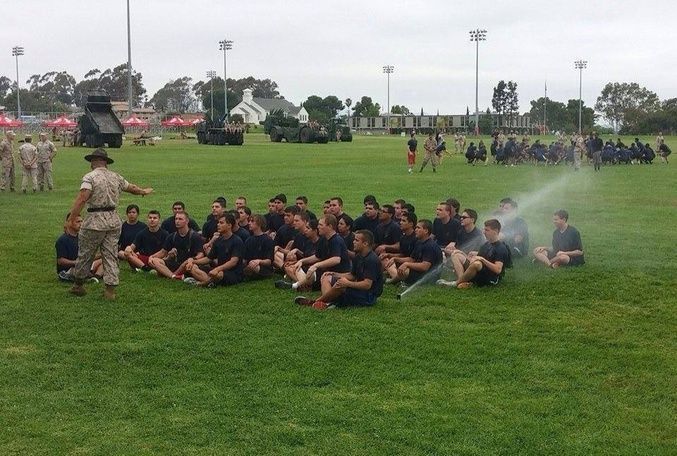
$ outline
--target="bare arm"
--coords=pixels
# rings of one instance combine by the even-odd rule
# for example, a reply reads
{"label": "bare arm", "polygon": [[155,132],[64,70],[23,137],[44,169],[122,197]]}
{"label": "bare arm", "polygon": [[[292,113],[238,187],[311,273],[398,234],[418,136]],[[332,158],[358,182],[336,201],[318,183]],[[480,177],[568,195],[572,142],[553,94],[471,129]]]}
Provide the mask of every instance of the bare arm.
{"label": "bare arm", "polygon": [[68,223],[74,224],[78,216],[79,217],[84,206],[91,196],[91,190],[85,189],[81,189],[76,197],[74,202],[70,210],[70,214],[69,218]]}
{"label": "bare arm", "polygon": [[142,188],[133,183],[129,183],[129,184],[123,191],[136,195],[139,195],[144,196],[153,192],[153,188],[147,187],[149,188]]}

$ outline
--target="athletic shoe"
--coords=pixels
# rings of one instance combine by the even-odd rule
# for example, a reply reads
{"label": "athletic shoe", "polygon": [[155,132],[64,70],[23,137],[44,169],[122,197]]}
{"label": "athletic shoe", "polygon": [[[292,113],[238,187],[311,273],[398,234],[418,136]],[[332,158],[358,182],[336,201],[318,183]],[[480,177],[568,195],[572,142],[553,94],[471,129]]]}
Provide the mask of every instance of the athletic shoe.
{"label": "athletic shoe", "polygon": [[87,282],[91,283],[95,283],[97,284],[101,281],[96,277],[92,276],[87,279]]}
{"label": "athletic shoe", "polygon": [[292,289],[292,283],[282,280],[276,280],[274,284],[275,288],[282,289]]}
{"label": "athletic shoe", "polygon": [[183,282],[190,285],[197,285],[198,283],[198,281],[192,277],[187,277],[183,279]]}
{"label": "athletic shoe", "polygon": [[460,289],[465,289],[473,287],[471,282],[460,282],[462,283],[458,283],[456,287]]}
{"label": "athletic shoe", "polygon": [[298,296],[294,299],[294,303],[295,303],[302,306],[312,306],[315,301],[315,300],[307,298],[303,296]]}
{"label": "athletic shoe", "polygon": [[153,269],[152,269],[148,272],[152,275],[157,275],[157,270]]}
{"label": "athletic shoe", "polygon": [[59,280],[67,282],[71,282],[73,281],[73,277],[66,271],[60,271],[58,274],[58,276]]}
{"label": "athletic shoe", "polygon": [[183,280],[184,276],[183,274],[179,274],[179,275],[172,274],[171,278],[177,280]]}
{"label": "athletic shoe", "polygon": [[209,282],[206,286],[206,288],[216,288],[216,284],[213,282]]}
{"label": "athletic shoe", "polygon": [[335,307],[332,305],[318,300],[313,303],[311,307],[316,310],[324,311],[325,310],[333,309]]}
{"label": "athletic shoe", "polygon": [[457,282],[455,281],[449,281],[442,279],[440,279],[436,281],[437,286],[438,285],[448,287],[455,287],[457,286]]}

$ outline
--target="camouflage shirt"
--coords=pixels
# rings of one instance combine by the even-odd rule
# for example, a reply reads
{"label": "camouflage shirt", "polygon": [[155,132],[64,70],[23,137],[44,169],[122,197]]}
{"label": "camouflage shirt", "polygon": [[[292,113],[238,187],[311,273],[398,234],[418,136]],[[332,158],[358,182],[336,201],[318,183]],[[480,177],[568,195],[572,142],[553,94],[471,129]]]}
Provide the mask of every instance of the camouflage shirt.
{"label": "camouflage shirt", "polygon": [[[103,167],[99,167],[84,176],[82,182],[80,189],[91,190],[91,195],[87,203],[87,208],[115,208],[118,204],[120,192],[126,189],[130,184],[120,175]],[[98,231],[106,231],[121,228],[121,220],[118,214],[115,210],[100,212],[88,212],[87,216],[83,222],[82,228]]]}
{"label": "camouflage shirt", "polygon": [[37,169],[37,150],[35,146],[29,143],[25,143],[19,147],[19,156],[22,166],[26,168],[30,168]]}
{"label": "camouflage shirt", "polygon": [[43,163],[51,160],[56,153],[56,149],[54,145],[51,141],[47,140],[45,141],[40,141],[36,144],[38,155],[38,162]]}
{"label": "camouflage shirt", "polygon": [[4,139],[0,144],[0,159],[13,159],[13,149],[12,142],[11,142],[6,139]]}

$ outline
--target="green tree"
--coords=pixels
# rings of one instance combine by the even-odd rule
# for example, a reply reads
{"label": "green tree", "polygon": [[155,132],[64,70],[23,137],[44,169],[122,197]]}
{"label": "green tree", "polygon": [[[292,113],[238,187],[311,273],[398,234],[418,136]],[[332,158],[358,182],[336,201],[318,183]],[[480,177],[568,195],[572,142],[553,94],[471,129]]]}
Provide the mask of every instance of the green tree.
{"label": "green tree", "polygon": [[479,126],[480,134],[487,135],[491,134],[493,131],[493,121],[490,109],[488,107],[485,112],[480,115],[479,120]]}
{"label": "green tree", "polygon": [[[83,79],[75,85],[74,92],[74,101],[77,106],[84,106],[87,96],[87,92],[97,89],[106,91],[112,100],[119,101],[127,100],[128,96],[128,78],[127,63],[118,66],[112,69],[107,69],[102,72],[98,69],[93,69],[86,73]],[[133,105],[138,106],[142,104],[146,90],[143,85],[141,73],[133,71],[132,75]]]}
{"label": "green tree", "polygon": [[193,90],[192,78],[185,76],[175,80],[171,80],[155,93],[150,100],[150,104],[158,111],[165,112],[171,111],[172,112],[183,113],[197,110],[197,99]]}
{"label": "green tree", "polygon": [[[644,115],[657,111],[660,107],[660,102],[658,96],[653,92],[643,87],[636,83],[613,83],[609,82],[603,89],[595,105],[595,109],[603,115],[614,127],[615,131],[621,130],[628,119],[637,119]],[[630,125],[630,129],[636,126]]]}
{"label": "green tree", "polygon": [[406,106],[402,105],[403,106],[397,105],[393,105],[391,108],[391,113],[394,114],[409,115],[410,111]]}
{"label": "green tree", "polygon": [[52,71],[42,75],[36,74],[31,76],[27,81],[29,85],[29,90],[45,100],[46,103],[65,105],[69,106],[74,104],[74,97],[76,82],[74,77],[64,71],[58,72]]}
{"label": "green tree", "polygon": [[[546,111],[546,125],[549,130],[566,131],[570,131],[572,123],[569,117],[569,113],[565,104],[548,98],[547,103],[545,107]],[[542,124],[543,120],[544,97],[541,97],[536,100],[532,100],[530,103],[531,107],[529,113],[532,123]]]}
{"label": "green tree", "polygon": [[507,84],[502,80],[498,82],[497,86],[493,88],[493,92],[492,99],[491,103],[494,110],[499,116],[499,125],[503,125],[503,115],[507,112],[508,108],[508,99]]}
{"label": "green tree", "polygon": [[[337,97],[332,95],[322,98],[316,95],[312,95],[302,104],[309,114],[309,118],[313,120],[317,120],[318,122],[325,123],[331,119],[336,117],[339,111],[345,108],[343,104]],[[315,112],[315,118],[313,118],[312,112]],[[320,119],[327,119],[323,122],[321,122]],[[320,111],[323,115],[319,116]]]}
{"label": "green tree", "polygon": [[519,102],[517,88],[517,83],[510,80],[507,84],[506,96],[505,101],[505,108],[508,115],[509,123],[512,126],[514,120],[519,112]]}
{"label": "green tree", "polygon": [[[568,121],[566,131],[578,131],[578,123],[579,103],[579,99],[570,99],[567,103],[566,108]],[[583,101],[581,112],[581,127],[582,131],[590,131],[594,129],[595,121],[597,117],[593,108],[586,107]]]}
{"label": "green tree", "polygon": [[357,117],[376,117],[380,115],[381,106],[377,103],[374,104],[371,98],[367,96],[363,96],[360,101],[356,102],[353,111],[353,115]]}

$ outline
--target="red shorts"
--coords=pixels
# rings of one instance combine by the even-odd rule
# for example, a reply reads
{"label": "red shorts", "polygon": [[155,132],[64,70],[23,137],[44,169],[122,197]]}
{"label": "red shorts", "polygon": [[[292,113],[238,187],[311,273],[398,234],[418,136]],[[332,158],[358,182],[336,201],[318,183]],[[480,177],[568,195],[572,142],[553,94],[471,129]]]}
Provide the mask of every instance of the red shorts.
{"label": "red shorts", "polygon": [[143,255],[141,254],[137,254],[137,257],[143,262],[144,266],[148,266],[148,263],[150,256]]}
{"label": "red shorts", "polygon": [[413,152],[408,150],[407,153],[408,164],[410,165],[410,166],[415,164],[416,156],[416,152]]}

